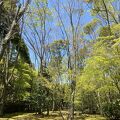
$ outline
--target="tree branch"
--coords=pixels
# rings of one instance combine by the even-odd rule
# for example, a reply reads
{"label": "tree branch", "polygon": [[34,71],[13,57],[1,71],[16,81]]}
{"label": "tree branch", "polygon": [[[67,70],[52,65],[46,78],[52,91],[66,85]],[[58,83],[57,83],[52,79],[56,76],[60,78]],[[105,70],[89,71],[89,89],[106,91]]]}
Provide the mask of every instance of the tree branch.
{"label": "tree branch", "polygon": [[10,40],[11,36],[12,37],[15,26],[17,25],[20,19],[27,9],[29,4],[31,0],[27,0],[24,7],[21,9],[21,6],[19,6],[14,19],[12,23],[9,31],[6,35],[4,39],[3,37],[2,51],[1,49],[0,58],[0,62],[2,59],[4,54],[7,44]]}

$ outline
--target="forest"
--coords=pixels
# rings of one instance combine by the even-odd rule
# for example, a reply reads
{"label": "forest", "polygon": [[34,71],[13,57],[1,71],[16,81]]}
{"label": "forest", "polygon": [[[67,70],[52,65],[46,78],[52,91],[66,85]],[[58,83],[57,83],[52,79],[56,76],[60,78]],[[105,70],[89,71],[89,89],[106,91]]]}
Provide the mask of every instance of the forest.
{"label": "forest", "polygon": [[120,0],[0,0],[0,120],[120,120]]}

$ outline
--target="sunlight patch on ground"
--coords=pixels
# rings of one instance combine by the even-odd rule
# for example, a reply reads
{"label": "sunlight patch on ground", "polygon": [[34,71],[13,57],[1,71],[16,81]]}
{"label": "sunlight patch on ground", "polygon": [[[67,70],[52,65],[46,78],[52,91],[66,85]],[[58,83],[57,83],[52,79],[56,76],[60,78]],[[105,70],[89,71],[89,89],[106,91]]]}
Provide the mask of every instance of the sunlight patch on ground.
{"label": "sunlight patch on ground", "polygon": [[[38,115],[37,115],[34,113],[25,113],[21,114],[23,113],[18,113],[4,116],[4,118],[0,118],[0,120],[62,120],[62,119],[59,112],[53,112],[55,113],[51,112],[50,111],[50,116],[43,116],[45,117]],[[107,120],[105,118],[99,115],[79,115],[76,111],[75,120]],[[67,120],[67,112],[63,111],[62,112],[64,116],[65,120]]]}

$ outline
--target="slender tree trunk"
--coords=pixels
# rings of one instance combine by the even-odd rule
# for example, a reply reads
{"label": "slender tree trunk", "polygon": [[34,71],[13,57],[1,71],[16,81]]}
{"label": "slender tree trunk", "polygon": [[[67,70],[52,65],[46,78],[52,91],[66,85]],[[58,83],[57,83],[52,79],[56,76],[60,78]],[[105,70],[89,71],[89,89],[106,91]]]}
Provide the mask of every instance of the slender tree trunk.
{"label": "slender tree trunk", "polygon": [[2,116],[3,115],[4,107],[6,100],[6,91],[8,79],[9,65],[9,50],[10,52],[9,48],[9,44],[8,42],[7,48],[5,52],[6,52],[5,57],[5,62],[3,70],[4,68],[3,74],[4,72],[4,74],[2,78],[3,78],[2,82],[3,86],[2,92],[0,100],[0,105],[1,103],[0,108],[0,116]]}
{"label": "slender tree trunk", "polygon": [[6,85],[4,85],[1,98],[0,99],[0,116],[3,116],[4,110],[5,101],[6,95]]}
{"label": "slender tree trunk", "polygon": [[42,114],[42,110],[41,105],[39,107],[38,114],[41,115]]}
{"label": "slender tree trunk", "polygon": [[99,92],[97,94],[98,97],[99,107],[100,114],[102,115],[103,113],[101,102],[101,100]]}
{"label": "slender tree trunk", "polygon": [[[47,116],[49,116],[49,105],[47,105]],[[49,104],[49,103],[48,102],[48,104]]]}
{"label": "slender tree trunk", "polygon": [[65,120],[64,115],[63,115],[61,110],[62,106],[62,105],[61,101],[58,106],[60,114],[60,115],[62,118],[62,120]]}
{"label": "slender tree trunk", "polygon": [[71,93],[71,100],[70,111],[68,120],[74,120],[74,103],[75,95],[75,91],[74,89]]}
{"label": "slender tree trunk", "polygon": [[55,109],[55,101],[53,97],[52,104],[52,110],[54,113]]}

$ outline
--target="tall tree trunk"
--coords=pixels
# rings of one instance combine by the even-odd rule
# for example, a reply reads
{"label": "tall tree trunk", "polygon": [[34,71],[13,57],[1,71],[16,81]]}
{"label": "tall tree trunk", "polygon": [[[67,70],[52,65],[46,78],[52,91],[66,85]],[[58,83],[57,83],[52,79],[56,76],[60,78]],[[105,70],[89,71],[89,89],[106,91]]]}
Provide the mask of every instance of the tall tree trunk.
{"label": "tall tree trunk", "polygon": [[75,91],[74,89],[71,93],[71,100],[70,111],[68,120],[74,120],[74,103],[75,95]]}
{"label": "tall tree trunk", "polygon": [[5,103],[6,91],[6,86],[3,87],[2,95],[0,99],[0,117],[3,116],[4,108]]}
{"label": "tall tree trunk", "polygon": [[53,97],[52,104],[52,110],[54,113],[55,109],[55,101]]}
{"label": "tall tree trunk", "polygon": [[9,45],[8,43],[5,57],[5,61],[3,62],[5,62],[4,66],[3,70],[4,68],[3,74],[4,74],[2,78],[3,78],[2,81],[2,85],[3,87],[0,100],[0,116],[4,115],[3,114],[4,107],[5,103],[6,99],[5,101],[6,95],[6,90],[8,78],[9,65],[8,67],[9,61]]}

